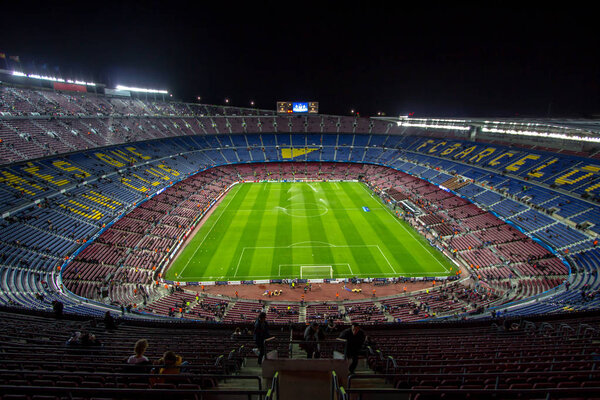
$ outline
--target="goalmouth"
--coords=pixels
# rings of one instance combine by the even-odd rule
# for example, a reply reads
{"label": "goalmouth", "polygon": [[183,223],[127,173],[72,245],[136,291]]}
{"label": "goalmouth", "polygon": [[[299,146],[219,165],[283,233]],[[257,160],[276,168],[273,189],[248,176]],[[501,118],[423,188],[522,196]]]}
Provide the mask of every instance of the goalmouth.
{"label": "goalmouth", "polygon": [[333,279],[333,265],[309,265],[307,266],[300,266],[300,279],[315,279],[328,278]]}

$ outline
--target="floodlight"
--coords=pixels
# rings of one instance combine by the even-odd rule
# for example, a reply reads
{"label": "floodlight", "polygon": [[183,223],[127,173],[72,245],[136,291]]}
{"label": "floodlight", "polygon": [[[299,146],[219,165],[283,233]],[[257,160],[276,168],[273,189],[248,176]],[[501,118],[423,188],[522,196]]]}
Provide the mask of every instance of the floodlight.
{"label": "floodlight", "polygon": [[134,92],[153,93],[164,94],[168,94],[167,90],[147,89],[143,88],[131,87],[121,85],[117,85],[116,88],[118,90],[125,90]]}

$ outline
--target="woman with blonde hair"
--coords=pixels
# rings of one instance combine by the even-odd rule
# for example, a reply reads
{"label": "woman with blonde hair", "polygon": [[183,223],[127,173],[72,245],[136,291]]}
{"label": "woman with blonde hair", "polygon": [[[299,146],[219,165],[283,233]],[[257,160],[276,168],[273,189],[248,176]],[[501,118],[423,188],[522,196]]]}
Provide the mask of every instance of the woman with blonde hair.
{"label": "woman with blonde hair", "polygon": [[126,363],[131,364],[144,364],[149,363],[149,360],[144,354],[148,346],[148,341],[145,339],[140,339],[135,343],[134,350],[134,355],[130,356]]}

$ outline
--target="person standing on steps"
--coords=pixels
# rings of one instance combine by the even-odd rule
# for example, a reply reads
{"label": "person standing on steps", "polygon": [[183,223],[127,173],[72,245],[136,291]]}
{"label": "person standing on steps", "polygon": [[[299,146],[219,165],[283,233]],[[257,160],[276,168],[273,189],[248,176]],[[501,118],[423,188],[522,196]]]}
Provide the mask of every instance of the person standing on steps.
{"label": "person standing on steps", "polygon": [[354,374],[356,367],[358,363],[358,358],[362,349],[366,336],[364,332],[360,327],[358,323],[354,322],[351,327],[346,329],[340,334],[339,339],[343,339],[346,341],[345,354],[345,358],[352,360],[349,366],[349,373]]}
{"label": "person standing on steps", "polygon": [[266,312],[260,312],[254,326],[254,338],[258,351],[258,364],[261,365],[263,360],[265,356],[265,340],[270,337],[269,331],[268,324],[266,320]]}
{"label": "person standing on steps", "polygon": [[307,353],[307,358],[320,358],[320,343],[324,338],[324,334],[320,328],[319,324],[315,321],[310,325],[306,327],[304,334],[304,342],[305,349]]}

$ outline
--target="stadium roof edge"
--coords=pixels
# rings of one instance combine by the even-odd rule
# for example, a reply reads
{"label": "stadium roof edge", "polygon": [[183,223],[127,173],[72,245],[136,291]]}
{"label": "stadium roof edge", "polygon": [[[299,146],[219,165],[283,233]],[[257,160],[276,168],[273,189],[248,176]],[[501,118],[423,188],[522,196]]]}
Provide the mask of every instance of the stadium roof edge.
{"label": "stadium roof edge", "polygon": [[373,117],[371,118],[395,123],[400,126],[455,130],[477,129],[483,132],[518,134],[529,136],[545,135],[557,139],[600,142],[600,119],[558,118],[439,118],[433,117],[419,118],[404,116],[398,117]]}

